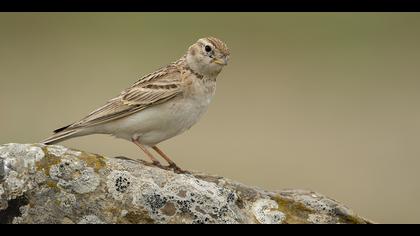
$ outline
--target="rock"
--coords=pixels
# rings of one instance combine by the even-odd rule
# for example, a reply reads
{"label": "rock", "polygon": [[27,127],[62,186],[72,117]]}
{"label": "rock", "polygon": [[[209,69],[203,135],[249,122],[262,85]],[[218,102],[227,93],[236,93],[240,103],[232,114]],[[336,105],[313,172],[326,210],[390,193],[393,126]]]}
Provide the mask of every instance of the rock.
{"label": "rock", "polygon": [[154,167],[150,167],[131,160],[108,158],[93,154],[69,149],[62,146],[46,146],[39,144],[8,144],[0,146],[0,223],[55,223],[63,224],[144,223],[224,223],[235,224],[239,223],[276,224],[305,223],[372,223],[358,216],[345,206],[318,193],[304,190],[287,190],[276,192],[270,192],[247,186],[225,178],[200,173],[188,174],[180,174]]}

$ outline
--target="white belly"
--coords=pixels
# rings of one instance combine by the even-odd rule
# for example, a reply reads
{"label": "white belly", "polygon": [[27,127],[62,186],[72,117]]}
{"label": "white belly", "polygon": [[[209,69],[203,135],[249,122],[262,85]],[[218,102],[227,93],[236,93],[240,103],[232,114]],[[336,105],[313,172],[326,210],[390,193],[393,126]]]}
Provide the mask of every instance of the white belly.
{"label": "white belly", "polygon": [[143,144],[149,146],[153,146],[159,143],[182,133],[192,127],[201,117],[207,110],[212,98],[213,93],[200,94],[182,97],[181,95],[165,103],[151,107],[129,116],[109,123],[104,126],[98,128],[98,132],[103,133],[111,134],[116,137],[129,140],[138,139]]}

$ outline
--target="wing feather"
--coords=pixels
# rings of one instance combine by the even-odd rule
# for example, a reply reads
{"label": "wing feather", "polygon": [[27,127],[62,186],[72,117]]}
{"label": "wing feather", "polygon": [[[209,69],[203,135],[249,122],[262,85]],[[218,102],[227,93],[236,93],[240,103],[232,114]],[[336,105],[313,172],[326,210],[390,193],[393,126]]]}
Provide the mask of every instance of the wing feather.
{"label": "wing feather", "polygon": [[111,121],[122,118],[157,104],[163,103],[173,98],[182,93],[181,80],[181,71],[176,67],[166,67],[142,78],[131,87],[123,91],[119,96],[108,101],[105,105],[94,111],[84,118],[65,129],[66,130],[78,129],[84,127],[93,126]]}

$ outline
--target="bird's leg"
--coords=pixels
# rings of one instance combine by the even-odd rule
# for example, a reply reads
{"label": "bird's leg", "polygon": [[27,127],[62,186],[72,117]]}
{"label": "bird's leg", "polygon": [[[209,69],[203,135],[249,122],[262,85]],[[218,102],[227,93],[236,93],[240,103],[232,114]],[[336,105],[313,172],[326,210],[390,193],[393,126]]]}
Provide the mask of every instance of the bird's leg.
{"label": "bird's leg", "polygon": [[173,169],[175,172],[180,173],[188,173],[187,171],[183,170],[179,167],[177,166],[175,162],[174,162],[161,150],[156,146],[151,147],[163,158],[168,162],[169,166],[169,168]]}
{"label": "bird's leg", "polygon": [[159,167],[163,167],[159,161],[149,152],[145,146],[140,143],[137,139],[132,139],[132,142],[138,146],[151,160],[152,161],[152,165],[158,166]]}

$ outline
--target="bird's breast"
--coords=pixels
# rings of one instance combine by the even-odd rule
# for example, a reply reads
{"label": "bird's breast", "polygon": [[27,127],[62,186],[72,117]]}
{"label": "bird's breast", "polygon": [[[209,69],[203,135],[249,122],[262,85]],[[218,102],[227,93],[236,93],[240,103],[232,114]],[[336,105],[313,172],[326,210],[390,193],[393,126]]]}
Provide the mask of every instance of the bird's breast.
{"label": "bird's breast", "polygon": [[211,102],[213,96],[215,92],[216,86],[215,81],[194,80],[185,90],[180,100],[181,102],[175,102],[173,106],[175,113],[180,115],[182,119],[186,129],[190,128],[194,124],[195,124],[207,110]]}
{"label": "bird's breast", "polygon": [[204,81],[193,81],[190,85],[183,93],[167,102],[146,109],[131,116],[124,119],[124,121],[120,121],[114,126],[118,127],[118,132],[115,132],[115,136],[128,139],[132,137],[138,137],[141,143],[148,145],[154,145],[160,142],[180,134],[191,128],[204,114],[207,110],[214,94],[215,90],[215,83],[208,83],[204,84]]}

